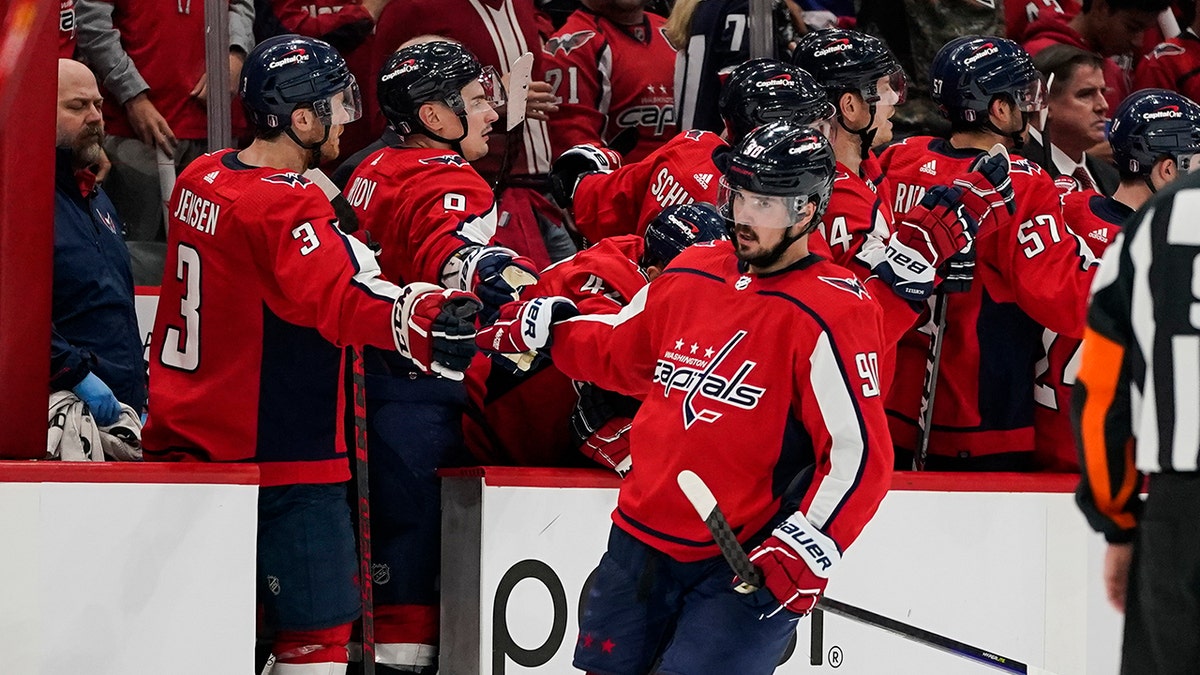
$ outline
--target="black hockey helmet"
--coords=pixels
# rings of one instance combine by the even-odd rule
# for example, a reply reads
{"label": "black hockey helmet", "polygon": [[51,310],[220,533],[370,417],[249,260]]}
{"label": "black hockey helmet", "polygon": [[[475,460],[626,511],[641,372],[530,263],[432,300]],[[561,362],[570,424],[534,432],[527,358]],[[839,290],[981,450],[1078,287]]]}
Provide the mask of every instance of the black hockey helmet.
{"label": "black hockey helmet", "polygon": [[1115,163],[1123,176],[1148,176],[1156,162],[1166,157],[1174,158],[1181,173],[1188,173],[1200,159],[1200,116],[1200,105],[1179,93],[1162,89],[1145,89],[1134,93],[1121,102],[1114,114],[1109,139]]}
{"label": "black hockey helmet", "polygon": [[299,106],[311,106],[325,125],[344,124],[359,119],[362,109],[359,88],[344,59],[331,45],[318,39],[290,34],[270,38],[258,44],[247,57],[241,73],[239,92],[248,120],[256,129],[266,131],[290,129],[292,112]]}
{"label": "black hockey helmet", "polygon": [[[399,49],[388,58],[381,69],[378,77],[377,96],[382,111],[391,126],[401,135],[421,133],[452,144],[461,141],[466,135],[466,103],[462,96],[462,89],[475,81],[481,81],[492,105],[500,105],[504,99],[495,70],[490,66],[485,68],[473,54],[460,44],[448,41],[432,41],[412,45]],[[463,136],[457,139],[443,139],[429,132],[420,121],[419,112],[422,105],[434,101],[442,102],[458,116],[462,124]]]}
{"label": "black hockey helmet", "polygon": [[829,203],[836,172],[836,159],[832,146],[822,133],[814,128],[788,122],[777,122],[755,129],[735,145],[727,157],[719,191],[718,208],[728,225],[732,226],[734,197],[741,191],[762,195],[788,198],[785,202],[792,221],[781,226],[790,227],[800,215],[804,205],[811,202],[815,207],[814,215],[801,235],[806,234],[816,227]]}
{"label": "black hockey helmet", "polygon": [[[882,101],[895,105],[904,102],[906,90],[906,79],[902,68],[890,50],[879,38],[860,32],[836,28],[830,28],[809,33],[799,40],[792,56],[792,62],[812,75],[829,93],[831,100],[835,101],[844,92],[858,92],[867,103],[872,104]],[[885,76],[889,78],[890,91],[879,92],[878,81]]]}
{"label": "black hockey helmet", "polygon": [[700,202],[689,204],[667,206],[648,225],[644,233],[645,249],[641,262],[643,268],[651,266],[665,266],[684,250],[696,243],[723,239],[727,238],[725,221],[712,204]]}
{"label": "black hockey helmet", "polygon": [[1046,89],[1042,77],[1035,67],[1028,53],[1016,43],[1005,38],[973,35],[956,38],[943,46],[935,56],[930,69],[932,98],[946,117],[952,121],[987,122],[990,103],[998,96],[1007,96],[1023,114],[1040,110],[1045,105]]}
{"label": "black hockey helmet", "polygon": [[794,65],[772,59],[760,58],[742,63],[732,71],[725,82],[718,102],[720,113],[728,124],[734,140],[740,139],[756,127],[776,121],[789,121],[799,124],[817,126],[826,125],[836,112],[823,91],[810,74]]}

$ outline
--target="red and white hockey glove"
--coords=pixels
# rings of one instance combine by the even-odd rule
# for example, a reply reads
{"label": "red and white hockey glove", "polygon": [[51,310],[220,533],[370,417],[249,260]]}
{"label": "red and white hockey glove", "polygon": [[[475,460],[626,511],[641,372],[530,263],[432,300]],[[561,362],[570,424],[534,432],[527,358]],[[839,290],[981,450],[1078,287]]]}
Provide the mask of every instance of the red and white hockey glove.
{"label": "red and white hockey glove", "polygon": [[571,208],[575,191],[582,177],[591,173],[609,173],[621,167],[622,161],[618,151],[589,144],[581,144],[569,148],[553,161],[548,175],[552,197],[557,205],[565,210]]}
{"label": "red and white hockey glove", "polygon": [[980,156],[973,165],[970,172],[963,177],[954,180],[953,185],[963,189],[962,203],[978,223],[984,223],[990,218],[998,216],[1001,208],[1010,215],[1015,214],[1015,198],[1010,175],[1010,160],[1006,152],[995,152]]}
{"label": "red and white hockey glove", "polygon": [[475,344],[475,316],[482,305],[472,294],[419,282],[406,285],[395,304],[393,315],[393,334],[398,352],[412,361],[422,372],[437,374],[448,379],[459,381],[463,379],[463,374],[477,350]]}
{"label": "red and white hockey glove", "polygon": [[623,478],[632,467],[629,435],[632,425],[632,419],[625,417],[613,417],[603,424],[585,440],[579,449],[584,455],[601,466],[612,469]]}
{"label": "red and white hockey glove", "polygon": [[[763,584],[784,609],[805,616],[813,609],[826,588],[830,571],[840,560],[840,553],[834,541],[812,525],[802,513],[797,512],[778,525],[770,536],[750,553],[750,560],[763,571]],[[735,585],[741,583],[735,578]]]}
{"label": "red and white hockey glove", "polygon": [[491,325],[480,329],[475,339],[477,347],[486,352],[510,356],[520,370],[528,370],[538,351],[550,346],[554,324],[580,314],[575,305],[567,298],[552,296],[521,302],[509,303],[500,308],[499,318]]}
{"label": "red and white hockey glove", "polygon": [[882,252],[874,254],[876,260],[870,261],[872,272],[891,287],[899,296],[912,301],[923,301],[932,293],[935,282],[935,271],[939,264],[959,252],[970,248],[978,227],[977,222],[960,203],[963,189],[938,185],[930,188],[917,206],[900,220]]}
{"label": "red and white hockey glove", "polygon": [[521,289],[537,283],[539,277],[536,264],[528,258],[521,256],[511,249],[494,246],[471,246],[458,250],[446,266],[443,276],[445,286],[470,292],[476,295],[483,304],[480,314],[481,323],[486,325],[495,321],[502,305],[519,299]]}

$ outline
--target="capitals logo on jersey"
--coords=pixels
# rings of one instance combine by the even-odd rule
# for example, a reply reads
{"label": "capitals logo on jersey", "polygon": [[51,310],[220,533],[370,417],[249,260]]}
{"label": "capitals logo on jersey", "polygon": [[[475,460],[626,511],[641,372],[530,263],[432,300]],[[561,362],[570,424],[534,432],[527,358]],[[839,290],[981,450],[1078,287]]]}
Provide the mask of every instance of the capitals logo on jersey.
{"label": "capitals logo on jersey", "polygon": [[682,405],[684,428],[688,429],[698,421],[711,423],[721,419],[723,412],[705,407],[706,401],[746,410],[755,408],[767,389],[746,383],[746,379],[757,364],[745,359],[732,375],[724,375],[717,372],[734,348],[748,333],[740,329],[731,339],[718,349],[711,345],[706,346],[694,341],[690,344],[681,338],[674,343],[674,350],[668,350],[656,363],[654,382],[663,385],[663,396],[668,398],[675,389],[685,393]]}
{"label": "capitals logo on jersey", "polygon": [[818,279],[837,289],[844,291],[856,296],[859,300],[869,297],[865,288],[857,278],[852,276],[844,278],[822,276],[818,276]]}
{"label": "capitals logo on jersey", "polygon": [[292,172],[285,172],[264,177],[261,179],[265,182],[286,185],[292,187],[306,188],[312,182],[298,173]]}
{"label": "capitals logo on jersey", "polygon": [[697,141],[701,139],[707,131],[698,129],[692,129],[694,130],[689,130],[684,133],[684,137],[689,140]]}
{"label": "capitals logo on jersey", "polygon": [[550,38],[546,43],[543,50],[546,55],[555,56],[560,50],[564,56],[587,43],[591,38],[595,36],[595,32],[590,30],[584,30],[573,33],[570,33],[555,37]]}
{"label": "capitals logo on jersey", "polygon": [[453,153],[429,158],[424,158],[419,160],[420,163],[426,165],[433,165],[438,164],[442,165],[465,166],[468,164],[464,158],[457,154]]}

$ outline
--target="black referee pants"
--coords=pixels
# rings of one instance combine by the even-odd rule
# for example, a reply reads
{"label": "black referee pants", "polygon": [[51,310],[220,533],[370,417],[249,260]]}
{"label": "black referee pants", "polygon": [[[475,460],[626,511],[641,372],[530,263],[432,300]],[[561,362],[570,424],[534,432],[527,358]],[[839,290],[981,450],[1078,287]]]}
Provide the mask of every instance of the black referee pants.
{"label": "black referee pants", "polygon": [[1127,595],[1121,673],[1125,675],[1183,675],[1200,674],[1200,473],[1151,474],[1147,499],[1134,546],[1133,562]]}

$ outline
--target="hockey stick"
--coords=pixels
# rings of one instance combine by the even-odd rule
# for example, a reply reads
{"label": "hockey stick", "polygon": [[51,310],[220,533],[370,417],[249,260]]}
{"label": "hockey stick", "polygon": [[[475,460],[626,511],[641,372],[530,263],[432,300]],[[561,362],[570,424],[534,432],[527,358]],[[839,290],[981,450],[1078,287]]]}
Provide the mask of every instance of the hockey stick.
{"label": "hockey stick", "polygon": [[[1011,673],[1050,675],[1046,671],[989,651],[823,596],[817,603],[817,608],[839,616],[890,632],[903,638]],[[742,547],[717,504],[712,492],[699,476],[689,469],[678,473],[677,481],[684,494],[707,526],[722,555],[741,581],[739,592],[749,592],[762,585],[762,572],[753,563]]]}
{"label": "hockey stick", "polygon": [[936,296],[933,312],[933,324],[930,347],[927,357],[922,389],[921,404],[918,417],[918,431],[917,448],[913,460],[913,471],[924,471],[928,453],[928,447],[931,430],[937,378],[940,370],[940,362],[946,328],[946,321],[948,305],[946,293],[939,292]]}
{"label": "hockey stick", "polygon": [[356,498],[359,541],[359,570],[362,611],[362,662],[364,675],[375,675],[375,650],[373,616],[373,569],[371,551],[371,542],[367,445],[368,431],[366,415],[364,362],[356,350],[351,346],[347,351],[347,359],[351,368],[354,419],[355,473],[357,492]]}

